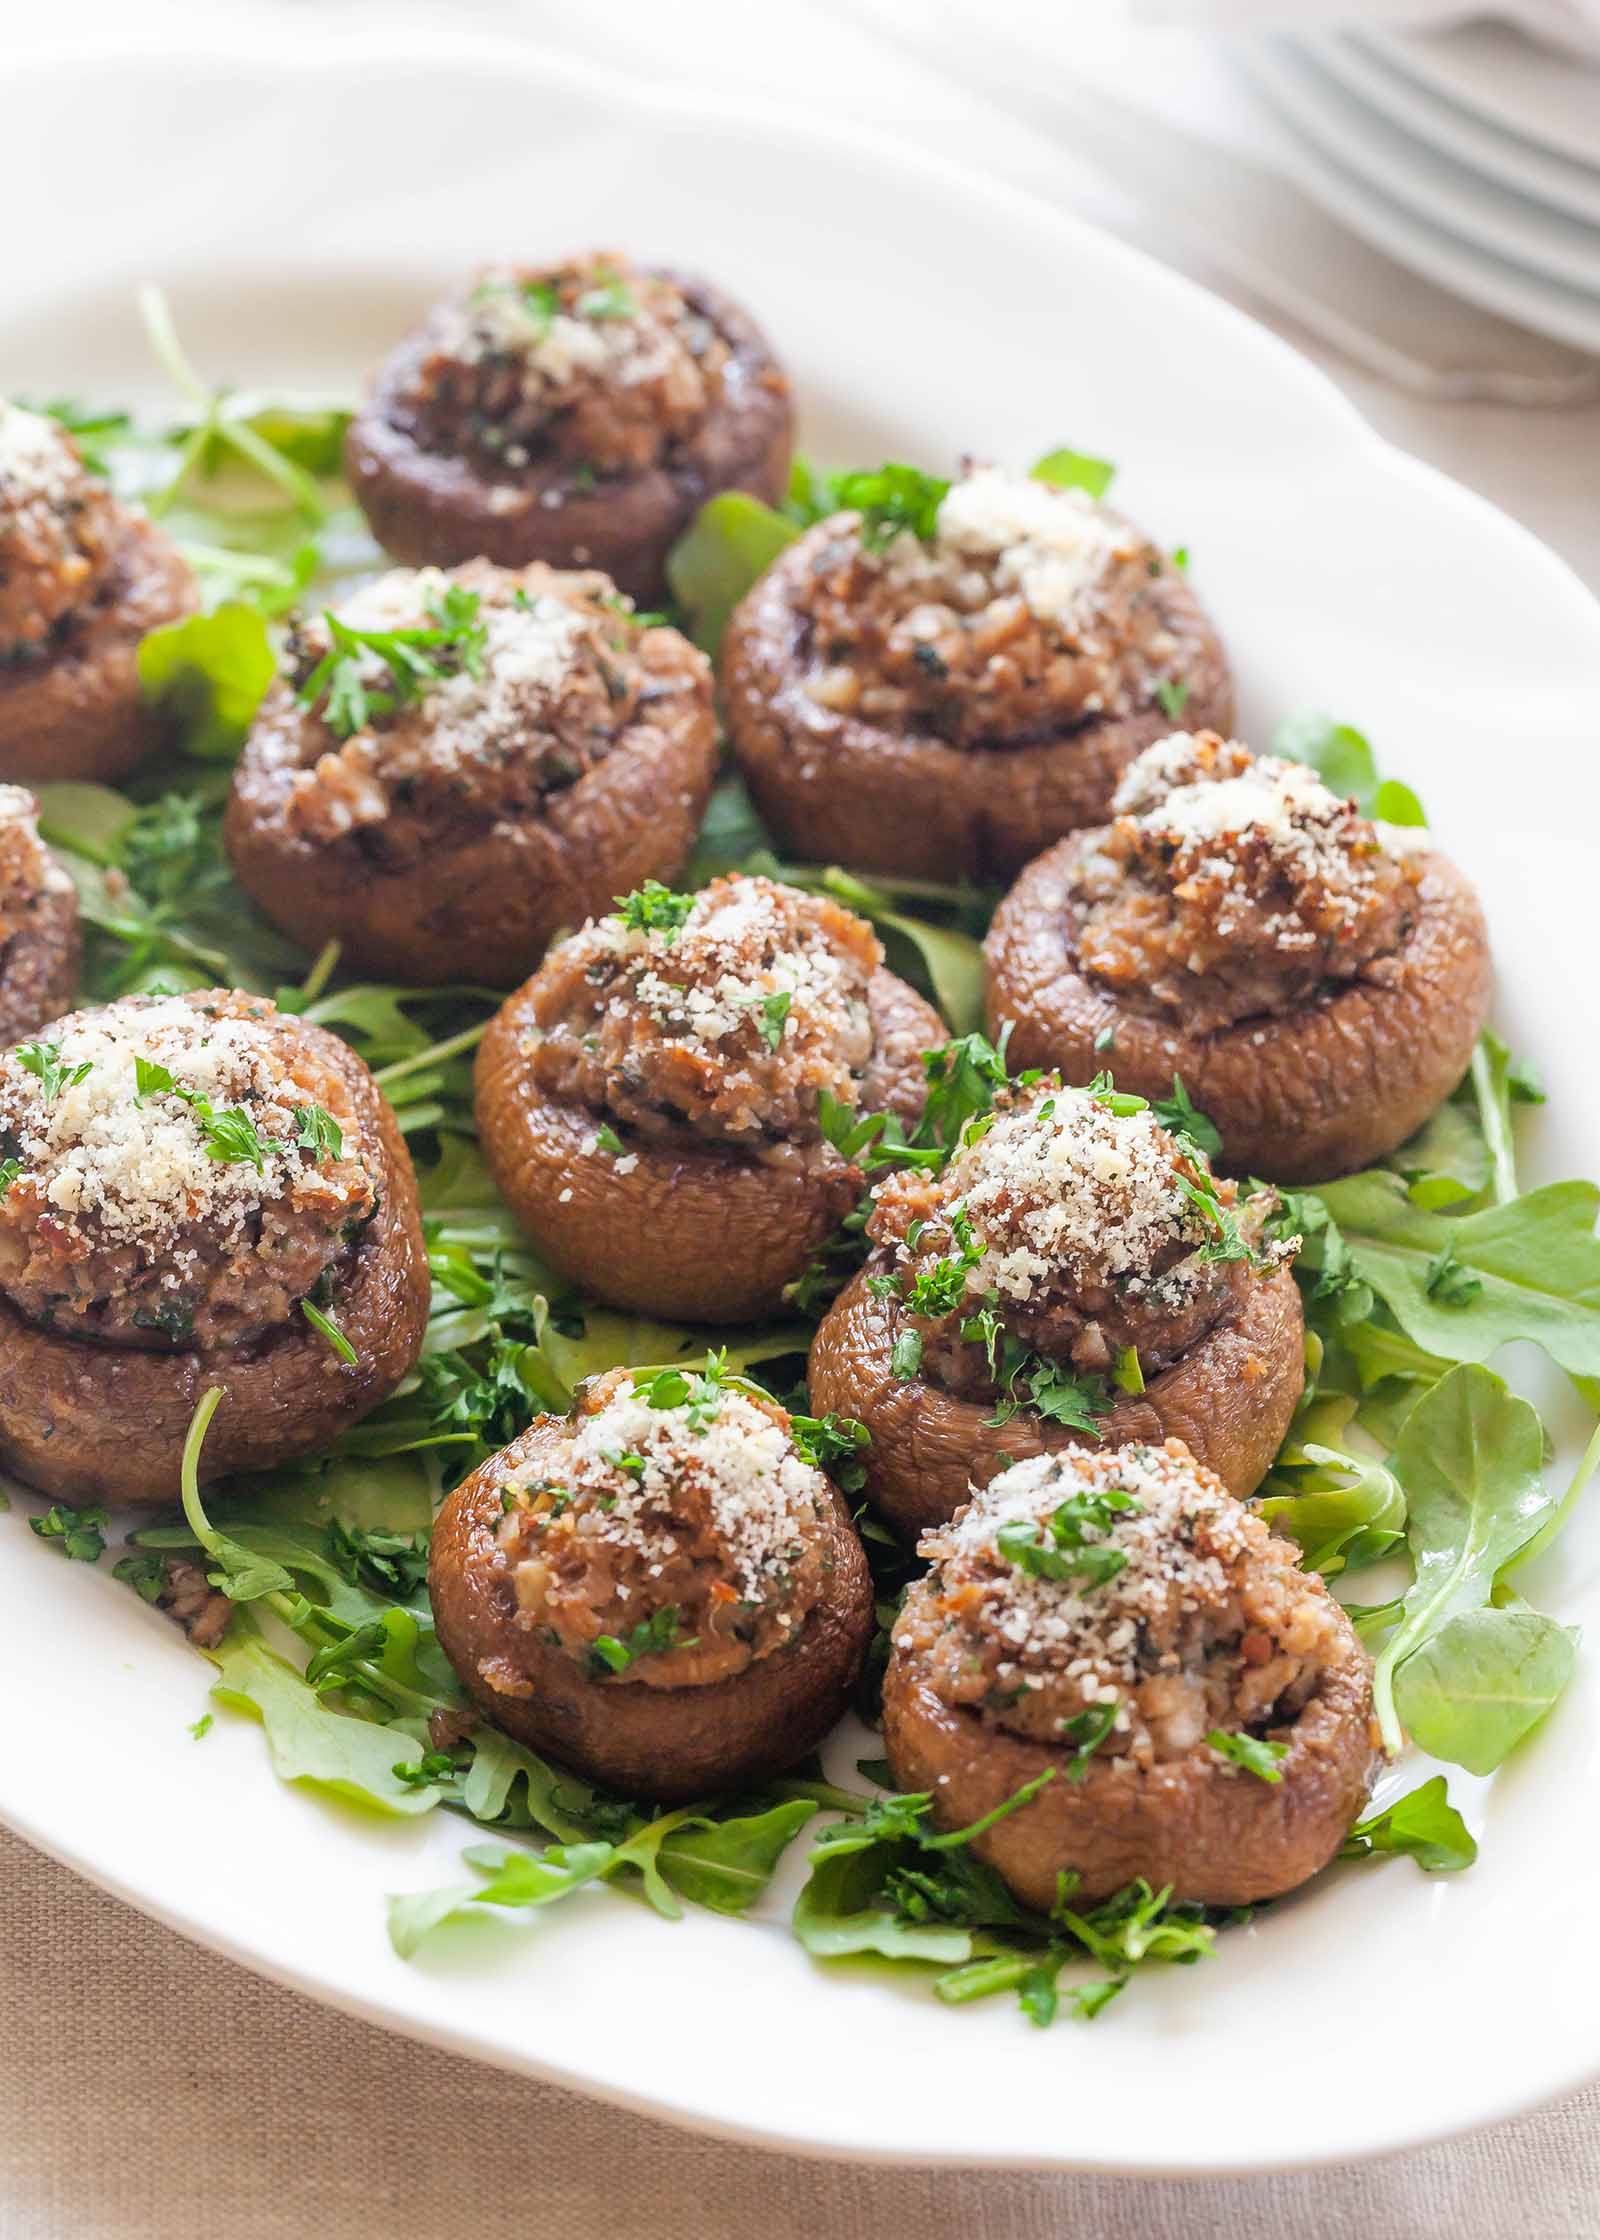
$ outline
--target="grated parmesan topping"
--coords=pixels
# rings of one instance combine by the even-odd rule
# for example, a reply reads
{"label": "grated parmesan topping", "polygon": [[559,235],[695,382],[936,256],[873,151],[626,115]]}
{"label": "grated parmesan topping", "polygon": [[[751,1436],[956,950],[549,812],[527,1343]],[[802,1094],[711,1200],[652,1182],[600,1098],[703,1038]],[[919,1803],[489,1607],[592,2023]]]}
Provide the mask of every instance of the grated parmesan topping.
{"label": "grated parmesan topping", "polygon": [[[994,1576],[986,1601],[985,1618],[1014,1656],[1061,1666],[1070,1678],[1079,1659],[1083,1671],[1129,1682],[1137,1675],[1140,1627],[1177,1610],[1214,1609],[1226,1603],[1233,1589],[1227,1566],[1251,1552],[1245,1514],[1214,1476],[1182,1450],[1142,1445],[1101,1452],[1067,1450],[1015,1463],[974,1496],[954,1522],[922,1540],[919,1553],[937,1559],[961,1558]],[[1087,1545],[1109,1545],[1127,1557],[1124,1569],[1093,1587],[1031,1575],[1000,1551],[997,1535],[1008,1523],[1031,1522],[1045,1527],[1063,1500],[1115,1489],[1128,1493],[1140,1506],[1117,1514],[1104,1529],[1084,1525],[1080,1536]],[[1108,1701],[1118,1693],[1114,1684],[1099,1691]],[[1201,1525],[1207,1553],[1194,1545]]]}
{"label": "grated parmesan topping", "polygon": [[936,579],[954,563],[976,566],[991,578],[998,593],[1020,596],[1035,615],[1075,628],[1092,618],[1097,595],[1115,563],[1139,551],[1138,537],[1108,517],[1083,491],[1059,489],[1037,479],[982,466],[953,484],[940,505],[932,550],[908,533],[897,538],[889,551],[890,572],[904,581]]}
{"label": "grated parmesan topping", "polygon": [[662,928],[630,929],[614,917],[599,921],[591,931],[603,946],[622,958],[637,1000],[674,1040],[707,1044],[758,1031],[762,1005],[773,997],[789,996],[788,1009],[777,1030],[780,1041],[808,1033],[825,1040],[843,1029],[860,969],[830,946],[820,929],[796,946],[792,899],[758,878],[723,881],[700,896],[682,925],[670,938]]}
{"label": "grated parmesan topping", "polygon": [[[689,1406],[656,1408],[625,1386],[596,1413],[577,1418],[563,1482],[571,1492],[591,1497],[584,1507],[589,1529],[602,1540],[651,1558],[661,1553],[663,1517],[670,1519],[675,1493],[689,1474],[707,1497],[711,1527],[724,1553],[729,1582],[742,1600],[757,1604],[770,1599],[781,1586],[829,1493],[826,1478],[798,1456],[784,1427],[744,1396],[726,1390],[718,1395],[711,1420],[696,1424]],[[618,1467],[618,1455],[642,1457],[643,1472]]]}
{"label": "grated parmesan topping", "polygon": [[1198,1247],[1206,1239],[1206,1224],[1182,1187],[1171,1138],[1148,1108],[1118,1116],[1085,1092],[1045,1084],[1025,1103],[1001,1114],[984,1134],[959,1152],[942,1177],[942,1196],[963,1206],[983,1255],[965,1276],[969,1295],[997,1291],[1004,1300],[1023,1301],[1064,1273],[1076,1284],[1115,1285],[1134,1297],[1152,1292],[1175,1302],[1190,1281],[1182,1264],[1156,1277],[1157,1264],[1176,1249]]}
{"label": "grated parmesan topping", "polygon": [[0,400],[0,497],[14,504],[33,498],[57,505],[71,496],[82,469],[63,430],[54,420]]}
{"label": "grated parmesan topping", "polygon": [[[226,1016],[210,1017],[181,998],[135,999],[72,1015],[57,1031],[56,1046],[64,1075],[87,1065],[85,1076],[46,1099],[43,1082],[20,1064],[15,1051],[0,1059],[0,1112],[18,1147],[23,1173],[66,1227],[115,1242],[158,1244],[199,1220],[223,1236],[238,1235],[265,1203],[283,1196],[305,1167],[296,1139],[299,1104],[265,1022]],[[205,1096],[217,1113],[245,1104],[264,1151],[264,1173],[247,1161],[213,1160],[195,1112],[173,1093],[149,1092],[138,1101],[137,1057],[166,1066],[177,1087]],[[360,1147],[345,1131],[344,1156],[360,1157]]]}
{"label": "grated parmesan topping", "polygon": [[1315,882],[1331,894],[1354,895],[1371,882],[1364,855],[1352,853],[1353,803],[1332,793],[1309,766],[1269,756],[1252,758],[1235,742],[1222,743],[1179,733],[1144,751],[1128,769],[1112,801],[1113,814],[1135,817],[1138,837],[1172,851],[1175,881],[1202,867],[1209,878],[1226,874],[1228,853],[1245,843],[1265,852],[1272,867],[1295,887]]}

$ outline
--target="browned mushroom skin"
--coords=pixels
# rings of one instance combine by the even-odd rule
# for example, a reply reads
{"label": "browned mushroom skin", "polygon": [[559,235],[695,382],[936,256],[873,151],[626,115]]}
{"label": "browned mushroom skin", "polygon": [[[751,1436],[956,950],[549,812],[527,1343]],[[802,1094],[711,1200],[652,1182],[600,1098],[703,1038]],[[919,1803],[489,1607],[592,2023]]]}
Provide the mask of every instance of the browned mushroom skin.
{"label": "browned mushroom skin", "polygon": [[723,393],[698,429],[653,466],[609,476],[584,475],[568,459],[534,460],[513,476],[491,480],[466,458],[424,448],[413,429],[405,401],[431,348],[426,327],[405,340],[381,369],[369,401],[350,423],[345,456],[347,476],[379,542],[396,557],[415,563],[448,564],[482,556],[511,567],[534,561],[602,569],[643,605],[666,597],[665,557],[706,500],[723,490],[738,489],[775,504],[787,488],[793,426],[788,384],[761,330],[742,308],[706,281],[662,271],[729,348]]}
{"label": "browned mushroom skin", "polygon": [[1248,1905],[1287,1893],[1332,1859],[1365,1801],[1373,1768],[1370,1665],[1351,1628],[1343,1657],[1326,1671],[1320,1690],[1286,1731],[1287,1749],[1272,1783],[1237,1773],[1208,1751],[1146,1769],[1125,1761],[1093,1759],[1080,1782],[1063,1778],[1071,1754],[983,1724],[974,1711],[949,1704],[919,1676],[916,1658],[897,1652],[890,1658],[883,1698],[885,1748],[900,1789],[933,1793],[940,1826],[965,1827],[1004,1806],[1024,1785],[1053,1768],[1057,1775],[1031,1801],[973,1840],[973,1848],[1026,1904],[1046,1913],[1056,1900],[1060,1872],[1078,1872],[1077,1898],[1092,1904],[1142,1876],[1155,1890],[1171,1885],[1175,1898],[1218,1906]]}
{"label": "browned mushroom skin", "polygon": [[[321,756],[337,753],[341,743],[283,680],[269,689],[236,768],[224,824],[225,844],[240,882],[275,923],[310,950],[337,939],[347,964],[418,986],[464,980],[505,987],[533,969],[551,938],[652,877],[671,882],[690,856],[714,781],[717,749],[709,676],[704,659],[674,631],[652,628],[636,635],[643,690],[630,717],[576,780],[514,800],[504,784],[523,738],[501,743],[495,798],[476,799],[470,766],[455,789],[329,840],[309,833],[294,815],[296,789]],[[530,571],[528,587],[590,599],[603,578]],[[453,580],[480,592],[508,578],[481,562]],[[414,716],[427,720],[426,699]]]}
{"label": "browned mushroom skin", "polygon": [[[725,715],[739,765],[762,816],[783,846],[801,858],[942,881],[1003,882],[1064,833],[1101,820],[1122,770],[1141,749],[1170,731],[1172,719],[1155,697],[1127,714],[1090,718],[1069,731],[1026,743],[956,747],[926,728],[894,729],[823,706],[805,690],[807,626],[802,590],[818,556],[840,531],[837,519],[818,524],[779,556],[737,609],[723,638],[719,669]],[[1169,568],[1151,581],[1148,594],[1175,645],[1170,666],[1188,685],[1185,720],[1227,727],[1234,702],[1230,670],[1218,637],[1181,572]]]}
{"label": "browned mushroom skin", "polygon": [[[543,1092],[534,1079],[525,1044],[535,1025],[530,984],[507,1001],[490,1025],[476,1061],[476,1103],[481,1149],[503,1198],[555,1269],[608,1303],[668,1319],[720,1324],[758,1320],[782,1311],[783,1292],[858,1200],[865,1177],[836,1157],[767,1165],[722,1144],[631,1142],[635,1165],[621,1173],[614,1158],[589,1153],[601,1115]],[[879,968],[868,986],[876,1049],[862,1084],[862,1110],[892,1110],[909,1127],[920,1113],[925,1084],[921,1053],[943,1040],[945,1030],[931,1007],[895,976]]]}
{"label": "browned mushroom skin", "polygon": [[876,1510],[908,1539],[949,1519],[971,1494],[1014,1461],[1060,1449],[1154,1443],[1177,1436],[1241,1499],[1256,1491],[1286,1433],[1304,1383],[1304,1323],[1298,1288],[1289,1267],[1247,1277],[1236,1307],[1185,1354],[1148,1381],[1141,1395],[1120,1394],[1109,1413],[1097,1419],[1100,1441],[1022,1408],[1003,1425],[993,1425],[994,1405],[962,1399],[918,1377],[897,1377],[891,1359],[902,1316],[898,1299],[873,1294],[870,1281],[889,1272],[893,1255],[879,1252],[836,1299],[812,1340],[807,1385],[815,1412],[850,1416],[866,1424],[872,1443],[862,1451],[866,1496]]}
{"label": "browned mushroom skin", "polygon": [[1350,980],[1293,1009],[1198,1033],[1126,997],[1113,997],[1078,971],[1073,942],[1073,869],[1089,836],[1061,842],[1024,871],[997,911],[984,947],[990,1034],[1009,1028],[1008,1056],[1013,1066],[1057,1068],[1068,1082],[1085,1083],[1109,1066],[1120,1089],[1154,1098],[1170,1096],[1174,1074],[1223,1135],[1220,1167],[1289,1184],[1331,1178],[1375,1163],[1408,1139],[1459,1083],[1488,1010],[1492,980],[1487,931],[1477,896],[1455,865],[1431,850],[1409,856],[1418,877],[1415,919],[1382,974]]}
{"label": "browned mushroom skin", "polygon": [[109,569],[91,601],[67,619],[40,658],[0,670],[0,778],[35,783],[70,780],[113,782],[135,768],[163,744],[164,724],[159,712],[142,698],[137,667],[138,644],[147,633],[196,611],[199,601],[190,571],[174,545],[148,520],[125,515]]}
{"label": "browned mushroom skin", "polygon": [[282,1022],[342,1075],[364,1132],[379,1146],[382,1183],[378,1205],[326,1307],[359,1356],[355,1366],[346,1365],[299,1315],[251,1344],[171,1351],[103,1344],[61,1335],[28,1320],[0,1293],[0,1465],[54,1498],[141,1506],[177,1504],[182,1449],[197,1402],[213,1386],[223,1391],[202,1455],[202,1479],[267,1467],[320,1451],[385,1398],[415,1364],[426,1325],[431,1286],[413,1169],[393,1112],[355,1051],[327,1031],[286,1016]]}
{"label": "browned mushroom skin", "polygon": [[[516,1625],[516,1591],[498,1540],[505,1476],[538,1452],[562,1419],[543,1418],[449,1495],[433,1531],[429,1586],[440,1642],[468,1692],[489,1719],[531,1749],[553,1755],[621,1794],[677,1803],[779,1773],[815,1747],[844,1713],[863,1660],[872,1622],[872,1589],[865,1557],[842,1498],[832,1492],[826,1545],[827,1586],[796,1638],[728,1678],[696,1686],[616,1685],[587,1678],[565,1650]],[[490,1684],[484,1666],[505,1675],[510,1670],[518,1693]]]}
{"label": "browned mushroom skin", "polygon": [[81,957],[81,937],[77,899],[71,880],[51,859],[37,835],[38,803],[24,789],[0,786],[0,1048],[21,1041],[53,1017],[69,1009],[76,991]]}

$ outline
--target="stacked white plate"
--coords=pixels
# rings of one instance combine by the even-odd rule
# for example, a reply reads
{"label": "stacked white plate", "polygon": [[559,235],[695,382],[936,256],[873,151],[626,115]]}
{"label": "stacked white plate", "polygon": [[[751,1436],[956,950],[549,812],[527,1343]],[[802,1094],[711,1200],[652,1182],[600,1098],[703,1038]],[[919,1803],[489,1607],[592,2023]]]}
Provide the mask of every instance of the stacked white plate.
{"label": "stacked white plate", "polygon": [[1285,156],[1309,192],[1357,232],[1412,267],[1476,303],[1576,346],[1600,353],[1600,62],[1586,62],[1538,45],[1507,25],[1479,22],[1443,31],[1311,33],[1256,41],[1238,50],[1239,61],[1261,97],[1285,124]]}

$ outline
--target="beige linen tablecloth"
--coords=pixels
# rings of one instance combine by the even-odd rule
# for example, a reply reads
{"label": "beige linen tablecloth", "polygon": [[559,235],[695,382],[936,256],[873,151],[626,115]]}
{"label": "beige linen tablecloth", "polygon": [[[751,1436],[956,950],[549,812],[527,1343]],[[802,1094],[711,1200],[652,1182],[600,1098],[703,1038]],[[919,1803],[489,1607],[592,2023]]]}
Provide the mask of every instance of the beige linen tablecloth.
{"label": "beige linen tablecloth", "polygon": [[[295,2234],[335,2240],[717,2240],[1319,2240],[1594,2240],[1600,2221],[1600,2088],[1537,2117],[1395,2161],[1262,2179],[1169,2182],[976,2174],[821,2163],[708,2140],[420,2046],[314,2005],[191,1946],[0,1832],[0,2240],[262,2240]],[[1264,2046],[1246,2064],[1268,2115],[1280,2049]]]}
{"label": "beige linen tablecloth", "polygon": [[[1600,2088],[1480,2136],[1376,2164],[1267,2179],[1163,2183],[836,2166],[707,2140],[421,2047],[323,2009],[191,1946],[0,1832],[0,2240],[263,2240],[269,2235],[418,2240],[545,2240],[893,2240],[1391,2240],[1595,2240],[1600,2230]],[[1515,512],[1600,586],[1600,408],[1546,414],[1426,405],[1328,363],[1387,434]],[[1049,189],[1037,147],[993,117],[954,119],[964,97],[953,79],[841,49],[839,19],[791,4],[760,12],[782,49],[768,87],[936,145],[957,138],[966,159]],[[738,39],[700,22],[734,0],[677,0],[676,6],[589,11],[570,0],[458,0],[451,20],[512,26],[604,58],[721,82],[763,76],[754,9],[744,0]],[[218,0],[77,0],[73,35],[150,33],[174,17],[200,25]],[[1315,2091],[1315,2049],[1296,2042],[1241,2050],[1241,2070],[1269,2125],[1272,2093],[1291,2065]],[[301,37],[314,12],[298,0],[228,0],[230,16]],[[45,11],[3,11],[9,48],[58,32]],[[340,20],[395,9],[395,0],[346,0]],[[1086,38],[1102,0],[1078,0]]]}

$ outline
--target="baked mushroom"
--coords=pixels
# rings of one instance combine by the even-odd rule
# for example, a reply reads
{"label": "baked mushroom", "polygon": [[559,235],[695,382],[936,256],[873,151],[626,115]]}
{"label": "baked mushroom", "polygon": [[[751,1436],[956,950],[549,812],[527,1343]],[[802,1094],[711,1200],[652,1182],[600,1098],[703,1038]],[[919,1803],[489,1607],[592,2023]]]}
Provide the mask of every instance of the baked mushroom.
{"label": "baked mushroom", "polygon": [[840,1494],[797,1442],[785,1411],[758,1394],[732,1388],[708,1362],[707,1373],[613,1371],[584,1388],[573,1418],[544,1416],[449,1495],[432,1534],[430,1590],[440,1641],[464,1686],[489,1719],[523,1743],[626,1795],[678,1802],[777,1773],[811,1751],[846,1709],[872,1626],[872,1594],[865,1557]]}
{"label": "baked mushroom", "polygon": [[1078,491],[980,466],[947,488],[933,482],[915,532],[865,512],[828,518],[783,552],[734,613],[723,640],[720,667],[728,725],[743,774],[769,827],[798,856],[938,880],[1006,880],[1063,833],[1101,820],[1118,777],[1139,750],[1168,730],[1174,694],[1203,722],[1228,723],[1233,695],[1225,653],[1181,572],[1140,533]]}
{"label": "baked mushroom", "polygon": [[37,799],[23,787],[0,783],[0,1046],[12,1044],[69,1007],[76,990],[81,951],[78,905],[73,882],[39,838]]}
{"label": "baked mushroom", "polygon": [[55,421],[0,400],[0,776],[11,781],[112,780],[126,774],[160,743],[159,723],[140,695],[136,650],[145,633],[193,611],[198,602],[190,572],[176,549],[148,519],[119,505],[104,482],[88,471],[72,438]]}
{"label": "baked mushroom", "polygon": [[1490,1002],[1491,972],[1486,925],[1475,894],[1461,873],[1418,834],[1371,822],[1304,768],[1207,733],[1173,735],[1144,751],[1114,794],[1110,825],[1065,839],[1025,870],[996,914],[985,947],[991,1031],[1009,1026],[1012,1058],[1084,1081],[1108,1063],[1122,1086],[1157,1098],[1171,1093],[1174,1074],[1221,1134],[1223,1165],[1286,1183],[1325,1179],[1375,1163],[1412,1135],[1462,1078]]}
{"label": "baked mushroom", "polygon": [[511,985],[536,965],[551,937],[650,877],[672,879],[687,860],[714,781],[717,752],[708,663],[677,631],[642,623],[605,577],[532,566],[514,572],[479,560],[456,570],[393,571],[291,633],[284,676],[269,690],[236,768],[223,831],[237,877],[274,922],[310,948],[336,937],[348,964],[418,985],[465,980]]}
{"label": "baked mushroom", "polygon": [[836,903],[755,876],[719,879],[693,897],[647,887],[561,945],[493,1020],[477,1057],[476,1098],[480,1144],[502,1195],[551,1265],[603,1300],[645,1313],[706,1323],[747,1322],[779,1311],[784,1290],[857,1202],[865,1178],[825,1137],[820,1100],[916,1122],[925,1089],[924,1052],[945,1038],[936,1012],[886,969],[872,928]]}
{"label": "baked mushroom", "polygon": [[1278,1450],[1304,1384],[1303,1319],[1288,1245],[1264,1241],[1273,1193],[1241,1200],[1235,1184],[1215,1180],[1196,1146],[1162,1126],[1144,1100],[1103,1087],[1085,1092],[1046,1076],[999,1093],[993,1117],[972,1125],[942,1173],[895,1172],[876,1187],[865,1230],[875,1249],[819,1325],[810,1354],[809,1387],[814,1408],[859,1419],[872,1435],[863,1457],[868,1498],[907,1537],[946,1521],[969,1495],[1012,1462],[1065,1447],[1143,1445],[1176,1434],[1241,1498],[1253,1492]]}
{"label": "baked mushroom", "polygon": [[36,1487],[70,1502],[176,1502],[182,1449],[198,1399],[213,1386],[223,1392],[202,1457],[206,1476],[265,1468],[321,1449],[383,1399],[415,1365],[428,1311],[429,1279],[411,1165],[392,1113],[359,1057],[338,1038],[245,993],[215,990],[164,997],[131,996],[65,1016],[0,1060],[0,1464]]}
{"label": "baked mushroom", "polygon": [[704,281],[595,253],[552,266],[491,265],[464,295],[441,304],[387,361],[347,436],[346,472],[379,542],[400,559],[446,563],[482,555],[511,567],[534,561],[603,568],[641,602],[663,597],[666,554],[707,498],[737,488],[776,503],[786,489],[792,432],[788,384],[761,331],[738,305]]}
{"label": "baked mushroom", "polygon": [[885,1753],[900,1789],[932,1793],[932,1816],[947,1829],[976,1823],[1043,1775],[1039,1793],[972,1841],[1024,1904],[1048,1912],[1066,1875],[1075,1900],[1093,1903],[1139,1878],[1183,1901],[1243,1906],[1291,1891],[1330,1861],[1360,1811],[1377,1757],[1369,1661],[1348,1618],[1323,1584],[1175,1438],[1162,1444],[1026,1459],[994,1481],[948,1526],[921,1543],[934,1568],[910,1588],[894,1629],[883,1702]]}

